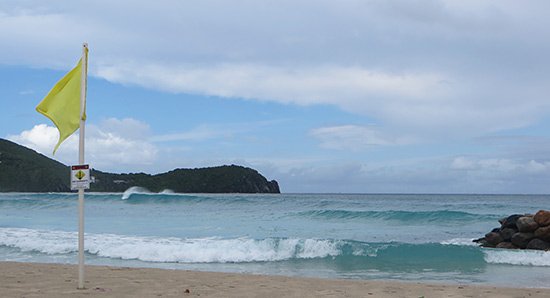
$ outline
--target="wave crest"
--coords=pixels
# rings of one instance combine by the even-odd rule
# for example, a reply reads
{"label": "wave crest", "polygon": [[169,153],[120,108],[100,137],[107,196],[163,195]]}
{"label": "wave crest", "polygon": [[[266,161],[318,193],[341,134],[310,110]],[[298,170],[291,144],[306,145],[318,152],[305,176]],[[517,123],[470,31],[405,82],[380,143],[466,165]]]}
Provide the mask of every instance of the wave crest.
{"label": "wave crest", "polygon": [[445,210],[427,211],[402,211],[398,210],[380,211],[361,211],[339,210],[312,210],[298,213],[298,216],[303,216],[315,218],[330,219],[344,219],[348,220],[353,219],[371,219],[388,220],[410,222],[416,221],[421,222],[452,221],[479,220],[494,220],[499,218],[499,215],[483,214],[475,214],[466,212]]}
{"label": "wave crest", "polygon": [[130,198],[132,195],[137,194],[149,194],[153,193],[146,188],[137,186],[132,186],[124,192],[122,196],[122,200],[126,200]]}
{"label": "wave crest", "polygon": [[[370,243],[348,240],[320,239],[280,238],[252,239],[245,237],[228,239],[218,238],[200,238],[192,239],[169,237],[152,237],[103,234],[86,234],[86,252],[101,257],[118,259],[139,260],[147,262],[192,263],[235,263],[258,262],[316,262],[344,268],[358,269],[381,268],[396,266],[413,270],[418,267],[445,270],[452,268],[463,269],[479,267],[484,264],[483,254],[478,247],[453,246],[434,243],[417,244],[397,243]],[[21,228],[0,228],[0,246],[12,247],[25,252],[48,254],[75,254],[77,250],[76,232],[45,231]]]}

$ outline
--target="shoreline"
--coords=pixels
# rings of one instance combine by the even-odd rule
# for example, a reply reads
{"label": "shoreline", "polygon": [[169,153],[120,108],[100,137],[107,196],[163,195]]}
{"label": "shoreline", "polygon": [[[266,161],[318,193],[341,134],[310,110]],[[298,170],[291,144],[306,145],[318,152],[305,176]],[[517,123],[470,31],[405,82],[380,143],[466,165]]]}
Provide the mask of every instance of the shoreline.
{"label": "shoreline", "polygon": [[0,292],[3,297],[59,297],[63,296],[80,297],[289,297],[460,297],[550,297],[550,288],[526,288],[472,285],[432,284],[427,283],[374,280],[342,280],[300,277],[243,274],[147,268],[118,267],[86,265],[85,290],[76,289],[78,277],[77,265],[65,264],[0,262]]}

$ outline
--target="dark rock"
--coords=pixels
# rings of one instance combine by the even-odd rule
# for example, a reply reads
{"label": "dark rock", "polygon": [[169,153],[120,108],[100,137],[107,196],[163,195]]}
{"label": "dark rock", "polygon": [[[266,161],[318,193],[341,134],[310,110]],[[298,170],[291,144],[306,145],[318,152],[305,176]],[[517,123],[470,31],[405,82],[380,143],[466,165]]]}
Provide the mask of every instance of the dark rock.
{"label": "dark rock", "polygon": [[496,244],[496,248],[511,249],[517,249],[519,248],[512,243],[510,242],[502,242],[497,245]]}
{"label": "dark rock", "polygon": [[481,247],[484,247],[493,248],[497,246],[488,242],[484,239],[479,243]]}
{"label": "dark rock", "polygon": [[501,242],[503,241],[503,239],[499,233],[493,232],[491,232],[485,235],[485,239],[488,243],[492,245],[496,245]]}
{"label": "dark rock", "polygon": [[500,231],[500,234],[503,239],[503,241],[511,241],[512,235],[518,232],[516,229],[509,228],[505,228]]}
{"label": "dark rock", "polygon": [[484,238],[486,237],[481,237],[483,238],[474,239],[473,242],[477,243],[482,247],[495,247],[495,245],[493,245],[487,242],[488,241]]}
{"label": "dark rock", "polygon": [[550,226],[546,226],[548,227],[539,227],[534,233],[535,237],[539,238],[543,240],[550,240]]}
{"label": "dark rock", "polygon": [[514,245],[520,248],[526,248],[529,241],[535,237],[534,234],[535,233],[530,233],[518,232],[513,235],[511,241]]}
{"label": "dark rock", "polygon": [[516,222],[516,225],[520,233],[521,232],[532,232],[536,230],[539,226],[535,221],[533,217],[523,216],[524,217],[520,217]]}
{"label": "dark rock", "polygon": [[528,249],[542,250],[546,250],[550,249],[550,243],[546,241],[539,239],[535,238],[530,241],[529,242],[526,247]]}
{"label": "dark rock", "polygon": [[550,211],[542,210],[540,210],[535,214],[534,219],[540,227],[550,226]]}
{"label": "dark rock", "polygon": [[511,215],[504,220],[501,227],[504,228],[517,228],[516,223],[519,218],[523,216],[524,215],[517,214],[513,214],[515,215]]}
{"label": "dark rock", "polygon": [[490,231],[492,232],[499,233],[501,230],[501,228],[494,228],[494,229]]}

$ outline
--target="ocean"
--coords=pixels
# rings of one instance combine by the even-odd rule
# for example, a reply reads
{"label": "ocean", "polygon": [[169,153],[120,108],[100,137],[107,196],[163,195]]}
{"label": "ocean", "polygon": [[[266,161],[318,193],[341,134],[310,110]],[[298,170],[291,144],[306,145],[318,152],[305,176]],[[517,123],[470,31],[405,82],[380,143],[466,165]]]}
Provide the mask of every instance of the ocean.
{"label": "ocean", "polygon": [[[550,195],[338,194],[201,194],[149,193],[142,189],[133,188],[123,193],[87,193],[85,209],[86,264],[192,270],[346,279],[376,279],[418,282],[460,283],[528,287],[550,287],[550,252],[479,248],[473,241],[499,225],[498,219],[516,213],[532,213],[550,206]],[[0,260],[24,262],[77,263],[78,200],[76,193],[0,193]]]}

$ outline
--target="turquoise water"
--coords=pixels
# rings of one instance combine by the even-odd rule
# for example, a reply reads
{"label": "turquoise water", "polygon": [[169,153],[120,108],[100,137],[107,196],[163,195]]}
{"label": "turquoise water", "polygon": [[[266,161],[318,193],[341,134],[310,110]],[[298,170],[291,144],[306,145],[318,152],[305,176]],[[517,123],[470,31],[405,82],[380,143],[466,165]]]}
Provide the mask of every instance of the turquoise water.
{"label": "turquoise water", "polygon": [[[385,279],[428,282],[469,283],[535,287],[547,287],[550,279],[550,252],[532,251],[517,251],[479,248],[470,241],[480,237],[498,225],[498,219],[514,213],[531,213],[550,207],[550,196],[534,195],[405,195],[359,194],[201,194],[145,193],[134,189],[126,192],[109,194],[93,193],[86,195],[86,259],[89,264],[148,267],[354,279]],[[75,263],[77,248],[77,195],[56,193],[40,194],[11,193],[0,195],[0,261]]]}

